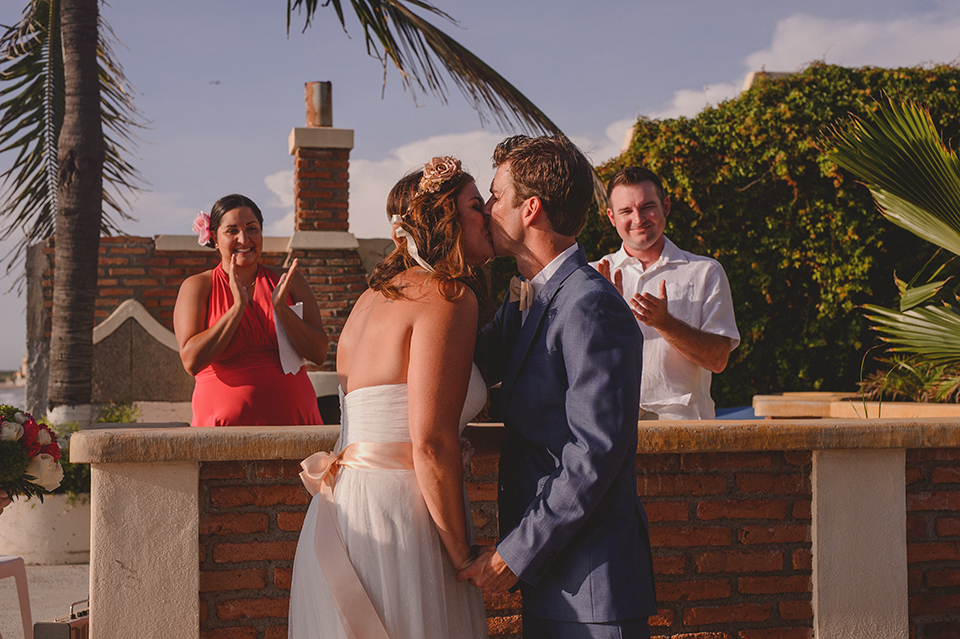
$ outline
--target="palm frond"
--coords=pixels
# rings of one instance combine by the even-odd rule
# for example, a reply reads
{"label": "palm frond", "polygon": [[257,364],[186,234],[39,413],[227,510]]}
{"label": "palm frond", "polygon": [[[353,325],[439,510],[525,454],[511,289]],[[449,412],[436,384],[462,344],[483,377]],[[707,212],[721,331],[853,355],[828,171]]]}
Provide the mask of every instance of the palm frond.
{"label": "palm frond", "polygon": [[[25,246],[43,240],[54,233],[57,190],[57,144],[64,114],[64,83],[58,0],[31,0],[21,15],[21,21],[0,35],[0,153],[15,153],[13,164],[0,177],[0,240],[19,232],[23,235],[7,256],[6,272],[11,272],[22,262]],[[101,114],[104,125],[106,152],[104,172],[102,232],[108,234],[119,231],[119,220],[129,219],[127,193],[139,189],[144,182],[138,171],[126,160],[136,146],[135,129],[140,128],[139,113],[133,103],[133,91],[113,53],[116,37],[101,16],[98,50],[100,68]]]}
{"label": "palm frond", "polygon": [[920,355],[925,360],[932,363],[960,363],[960,314],[955,306],[939,306],[931,305],[900,312],[873,305],[864,305],[868,313],[867,318],[874,324],[874,328],[881,333],[881,339],[893,346],[895,351]]}
{"label": "palm frond", "polygon": [[[502,76],[451,37],[412,11],[413,7],[454,23],[453,18],[425,0],[351,0],[351,6],[364,29],[367,51],[382,61],[385,70],[391,61],[401,75],[404,87],[416,96],[417,92],[430,93],[447,102],[448,90],[440,72],[441,68],[449,74],[457,87],[477,112],[483,123],[490,115],[504,129],[517,128],[535,133],[561,134],[559,128],[538,108]],[[305,15],[304,31],[308,28],[319,7],[332,5],[342,26],[346,29],[342,0],[287,0],[287,29],[294,10],[303,11]]]}
{"label": "palm frond", "polygon": [[866,118],[854,118],[845,129],[834,128],[830,142],[834,148],[827,153],[828,158],[858,176],[870,189],[883,215],[896,224],[931,242],[956,254],[960,254],[960,160],[955,152],[945,147],[928,111],[912,103],[895,103],[891,101]]}
{"label": "palm frond", "polygon": [[921,304],[935,297],[949,280],[941,280],[929,282],[920,286],[912,286],[908,283],[898,278],[895,278],[901,296],[900,303],[900,311],[904,312]]}
{"label": "palm frond", "polygon": [[0,239],[6,239],[17,230],[23,231],[23,238],[14,249],[19,254],[25,244],[37,241],[52,234],[56,209],[57,173],[56,143],[63,117],[64,104],[62,55],[59,36],[59,2],[35,0],[27,5],[18,24],[8,28],[0,38],[0,53],[3,57],[0,73],[0,114],[0,153],[15,151],[16,156],[10,168],[0,176],[4,189],[0,212],[5,221],[0,229]]}

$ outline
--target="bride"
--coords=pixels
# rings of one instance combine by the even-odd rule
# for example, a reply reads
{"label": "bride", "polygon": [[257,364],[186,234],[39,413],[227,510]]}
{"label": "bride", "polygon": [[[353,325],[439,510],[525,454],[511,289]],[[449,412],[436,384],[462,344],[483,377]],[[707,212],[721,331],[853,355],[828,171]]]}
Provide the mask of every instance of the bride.
{"label": "bride", "polygon": [[341,387],[342,429],[334,454],[318,453],[304,461],[302,479],[314,496],[306,516],[295,557],[290,600],[289,638],[407,639],[488,637],[482,593],[467,583],[458,583],[454,575],[476,557],[471,547],[473,533],[464,488],[460,430],[486,403],[486,387],[472,360],[478,320],[477,292],[482,290],[480,267],[494,255],[483,209],[484,202],[472,177],[461,169],[458,159],[438,157],[398,182],[387,199],[398,247],[377,267],[341,332],[336,366]]}

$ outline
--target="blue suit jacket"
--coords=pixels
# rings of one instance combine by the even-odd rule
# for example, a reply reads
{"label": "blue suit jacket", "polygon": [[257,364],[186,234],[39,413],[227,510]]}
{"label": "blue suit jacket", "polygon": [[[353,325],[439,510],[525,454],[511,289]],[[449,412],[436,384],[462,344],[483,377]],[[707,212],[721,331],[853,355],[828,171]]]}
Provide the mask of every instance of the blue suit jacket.
{"label": "blue suit jacket", "polygon": [[491,324],[481,331],[481,346],[488,356],[490,384],[502,380],[497,407],[506,427],[499,469],[499,553],[520,579],[524,609],[537,617],[567,621],[598,622],[644,617],[657,612],[645,512],[637,496],[636,461],[642,338],[635,320],[621,296],[586,260],[582,248],[568,258],[538,294],[522,327],[518,303],[505,300]]}

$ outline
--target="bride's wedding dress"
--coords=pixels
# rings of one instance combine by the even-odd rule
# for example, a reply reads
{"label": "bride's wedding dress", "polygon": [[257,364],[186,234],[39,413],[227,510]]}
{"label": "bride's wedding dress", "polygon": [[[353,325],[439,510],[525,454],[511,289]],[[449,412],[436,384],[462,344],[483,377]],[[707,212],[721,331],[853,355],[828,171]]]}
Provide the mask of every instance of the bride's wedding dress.
{"label": "bride's wedding dress", "polygon": [[[413,468],[387,469],[365,462],[362,453],[356,468],[346,464],[336,469],[333,497],[336,519],[348,557],[389,639],[472,639],[488,637],[482,592],[467,583],[458,583],[422,496]],[[315,494],[306,516],[295,558],[290,598],[289,639],[346,639],[341,615],[358,615],[358,608],[344,592],[348,590],[330,568],[329,553],[340,543],[335,534],[323,534],[317,539],[318,516],[328,507],[322,492]],[[382,443],[410,443],[407,384],[395,384],[360,388],[341,397],[342,426],[336,454],[356,443],[370,443],[366,450],[398,450]],[[483,408],[487,392],[482,378],[474,365],[460,422],[460,430]],[[473,535],[469,505],[464,498],[468,527]],[[354,620],[361,624],[370,622],[370,618]],[[320,568],[325,559],[328,573]]]}

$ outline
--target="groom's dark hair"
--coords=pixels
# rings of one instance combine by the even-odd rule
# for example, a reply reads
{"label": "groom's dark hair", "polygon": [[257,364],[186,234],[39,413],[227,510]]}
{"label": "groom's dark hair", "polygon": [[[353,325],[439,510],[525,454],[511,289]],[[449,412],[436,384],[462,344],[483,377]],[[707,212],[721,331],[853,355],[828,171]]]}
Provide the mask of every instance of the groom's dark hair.
{"label": "groom's dark hair", "polygon": [[581,151],[564,136],[545,136],[532,138],[524,135],[517,135],[504,140],[495,149],[493,157],[494,168],[509,162],[515,193],[515,206],[524,200],[534,196],[539,198],[554,232],[565,236],[574,237],[578,235],[586,223],[588,211],[594,194],[593,172],[589,162]]}

